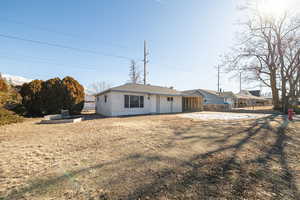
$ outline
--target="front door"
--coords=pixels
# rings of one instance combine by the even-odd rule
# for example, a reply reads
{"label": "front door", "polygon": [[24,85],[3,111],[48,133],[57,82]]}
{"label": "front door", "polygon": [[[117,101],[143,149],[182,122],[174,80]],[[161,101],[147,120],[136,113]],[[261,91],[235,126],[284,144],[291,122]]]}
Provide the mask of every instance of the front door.
{"label": "front door", "polygon": [[156,97],[156,113],[160,113],[160,97],[158,94]]}

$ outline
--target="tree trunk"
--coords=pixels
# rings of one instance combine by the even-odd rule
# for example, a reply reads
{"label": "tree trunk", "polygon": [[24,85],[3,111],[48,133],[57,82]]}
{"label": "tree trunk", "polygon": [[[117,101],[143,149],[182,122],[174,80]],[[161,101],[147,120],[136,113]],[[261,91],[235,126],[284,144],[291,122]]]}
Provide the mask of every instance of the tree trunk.
{"label": "tree trunk", "polygon": [[277,88],[273,88],[272,86],[272,94],[273,104],[274,110],[280,110],[280,104],[279,97],[279,93]]}
{"label": "tree trunk", "polygon": [[287,95],[286,86],[286,81],[283,77],[282,82],[282,87],[281,85],[282,89],[282,112],[287,113],[289,106],[289,100]]}
{"label": "tree trunk", "polygon": [[280,70],[281,80],[282,86],[281,84],[281,89],[282,95],[281,93],[282,99],[282,112],[287,113],[288,109],[288,100],[286,84],[287,84],[286,75],[287,72],[285,72],[285,61],[283,51],[282,43],[281,39],[281,35],[278,31],[277,33],[277,48],[279,56]]}
{"label": "tree trunk", "polygon": [[270,79],[270,83],[272,92],[273,106],[274,110],[280,110],[279,91],[278,93],[278,90],[276,80],[276,72],[274,69],[272,72],[271,70]]}

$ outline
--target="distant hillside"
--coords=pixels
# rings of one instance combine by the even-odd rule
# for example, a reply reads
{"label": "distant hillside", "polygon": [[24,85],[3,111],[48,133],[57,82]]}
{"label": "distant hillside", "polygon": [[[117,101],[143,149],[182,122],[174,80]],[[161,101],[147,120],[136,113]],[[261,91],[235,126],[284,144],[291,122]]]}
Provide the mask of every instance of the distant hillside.
{"label": "distant hillside", "polygon": [[9,83],[15,86],[19,86],[24,84],[25,83],[32,81],[31,79],[26,78],[19,76],[10,75],[6,74],[2,74],[2,77]]}

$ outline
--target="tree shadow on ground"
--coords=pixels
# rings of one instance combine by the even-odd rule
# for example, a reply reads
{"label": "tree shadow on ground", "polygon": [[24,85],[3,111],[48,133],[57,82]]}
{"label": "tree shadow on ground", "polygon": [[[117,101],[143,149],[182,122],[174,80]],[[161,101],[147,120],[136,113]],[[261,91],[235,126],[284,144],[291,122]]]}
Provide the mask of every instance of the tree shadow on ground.
{"label": "tree shadow on ground", "polygon": [[[38,180],[32,184],[17,191],[12,192],[5,197],[4,200],[20,199],[25,193],[32,192],[40,192],[52,186],[65,181],[75,176],[80,175],[94,169],[98,170],[107,166],[115,166],[120,165],[124,162],[129,163],[134,162],[136,168],[152,163],[165,162],[174,164],[159,169],[150,171],[145,177],[138,177],[143,179],[135,186],[129,190],[109,191],[104,195],[99,195],[97,199],[124,199],[128,200],[137,199],[241,199],[293,199],[298,200],[300,194],[295,182],[294,173],[289,165],[286,147],[286,142],[292,140],[286,133],[288,125],[288,121],[280,119],[276,114],[268,117],[257,120],[249,126],[249,128],[238,131],[215,141],[217,144],[222,144],[220,148],[196,155],[186,160],[170,156],[138,154],[133,154],[122,159],[85,168],[70,172],[58,177],[52,177],[48,179]],[[137,178],[139,175],[124,173],[117,177],[111,177],[110,185],[118,184],[129,177]],[[186,140],[184,135],[195,128],[193,124],[193,126],[174,131],[175,136],[180,136],[179,139]],[[231,143],[227,143],[234,137],[242,135],[243,136]],[[130,166],[122,165],[125,168]],[[199,140],[204,139],[199,136]],[[147,177],[152,177],[147,181]],[[90,197],[88,193],[86,197]],[[275,127],[273,123],[277,124]]]}
{"label": "tree shadow on ground", "polygon": [[274,110],[272,107],[273,106],[268,106],[270,107],[266,109],[265,107],[256,106],[254,107],[237,108],[234,108],[232,109],[228,112],[241,113],[251,113],[266,114],[270,114],[277,115],[282,114],[282,112]]}
{"label": "tree shadow on ground", "polygon": [[[124,199],[157,199],[161,198],[172,199],[271,199],[299,199],[299,192],[294,179],[293,173],[289,167],[286,157],[285,144],[288,138],[285,133],[289,121],[283,120],[281,124],[274,130],[270,123],[276,120],[274,115],[267,118],[257,120],[247,131],[247,135],[234,144],[227,146],[199,155],[195,156],[187,162],[185,162],[175,168],[170,169],[166,169],[156,172],[157,179],[149,184],[143,185],[135,190]],[[257,140],[262,140],[263,138],[257,135],[262,134],[262,130],[270,132],[263,137],[273,136],[276,140],[262,145]],[[180,170],[181,168],[189,169],[188,171]],[[223,142],[230,139],[226,137]]]}

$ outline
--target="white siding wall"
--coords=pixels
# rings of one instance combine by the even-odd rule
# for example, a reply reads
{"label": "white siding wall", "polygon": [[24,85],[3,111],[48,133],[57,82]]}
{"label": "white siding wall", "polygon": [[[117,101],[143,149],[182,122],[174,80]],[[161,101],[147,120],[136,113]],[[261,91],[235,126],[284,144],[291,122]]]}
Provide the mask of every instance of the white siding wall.
{"label": "white siding wall", "polygon": [[[112,98],[112,116],[132,115],[146,114],[150,114],[153,103],[153,101],[155,105],[155,100],[151,94],[150,99],[148,99],[148,95],[144,94],[134,93],[125,93],[115,92],[111,92]],[[125,108],[124,103],[124,95],[129,95],[144,96],[144,107],[142,108]]]}
{"label": "white siding wall", "polygon": [[175,113],[182,112],[182,97],[180,96],[174,96],[173,98],[173,102],[171,101],[167,101],[168,96],[160,96],[160,113]]}
{"label": "white siding wall", "polygon": [[[135,93],[112,92],[111,92],[104,94],[108,96],[106,104],[105,102],[104,104],[104,95],[99,96],[96,103],[97,107],[97,114],[101,114],[105,116],[117,116],[130,115],[149,114],[153,114],[157,113],[157,95],[151,95]],[[131,95],[144,96],[144,108],[125,108],[124,103],[124,95]],[[160,100],[160,113],[171,113],[171,104],[172,102],[167,101],[167,96],[159,96]],[[172,111],[173,113],[182,112],[182,97],[176,96],[174,97],[173,98],[173,107]]]}
{"label": "white siding wall", "polygon": [[[101,95],[97,97],[96,98],[96,113],[99,114],[106,116],[111,116],[112,98],[111,93],[108,93]],[[105,94],[107,97],[107,102],[105,102]]]}
{"label": "white siding wall", "polygon": [[151,101],[150,110],[150,114],[155,114],[156,112],[156,105],[157,95],[150,95]]}
{"label": "white siding wall", "polygon": [[178,96],[174,97],[174,99],[173,112],[178,113],[182,112],[182,97],[181,96]]}

